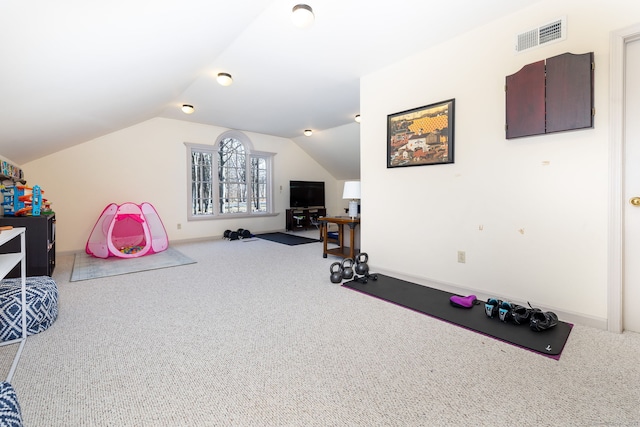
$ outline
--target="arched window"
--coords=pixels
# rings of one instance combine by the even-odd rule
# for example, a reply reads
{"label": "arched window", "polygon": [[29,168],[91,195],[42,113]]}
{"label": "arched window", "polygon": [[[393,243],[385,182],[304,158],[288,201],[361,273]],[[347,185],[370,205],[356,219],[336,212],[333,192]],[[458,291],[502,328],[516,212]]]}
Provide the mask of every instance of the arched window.
{"label": "arched window", "polygon": [[254,150],[248,137],[239,131],[227,131],[220,136],[215,146],[185,143],[188,149],[190,178],[189,183],[189,219],[203,219],[215,217],[246,216],[272,213],[272,161],[273,153],[258,152]]}

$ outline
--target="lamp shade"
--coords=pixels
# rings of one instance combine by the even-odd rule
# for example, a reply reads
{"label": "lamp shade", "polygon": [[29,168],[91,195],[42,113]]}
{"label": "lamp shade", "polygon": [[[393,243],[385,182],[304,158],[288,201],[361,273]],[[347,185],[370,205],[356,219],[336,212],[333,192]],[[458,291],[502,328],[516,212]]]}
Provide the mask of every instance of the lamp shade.
{"label": "lamp shade", "polygon": [[360,199],[361,191],[361,185],[360,181],[346,181],[344,185],[343,195],[343,199]]}

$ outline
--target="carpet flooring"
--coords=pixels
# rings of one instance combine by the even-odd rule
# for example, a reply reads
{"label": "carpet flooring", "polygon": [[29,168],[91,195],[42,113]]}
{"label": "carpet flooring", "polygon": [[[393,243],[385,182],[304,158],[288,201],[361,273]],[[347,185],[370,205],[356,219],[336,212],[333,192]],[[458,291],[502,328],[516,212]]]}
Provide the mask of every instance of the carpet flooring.
{"label": "carpet flooring", "polygon": [[[323,258],[321,244],[290,246],[257,239],[248,244],[219,239],[175,244],[179,251],[197,261],[191,265],[70,283],[74,254],[58,254],[54,278],[60,291],[58,320],[47,330],[28,338],[12,382],[22,408],[24,426],[47,427],[298,427],[421,427],[425,426],[482,427],[504,423],[527,427],[637,426],[640,419],[640,368],[640,334],[616,334],[576,324],[558,361],[353,290],[330,282],[329,271],[333,259]],[[0,363],[6,350],[12,361],[14,348],[0,347]]]}
{"label": "carpet flooring", "polygon": [[121,275],[150,270],[173,267],[182,265],[191,264],[197,262],[170,246],[167,250],[157,253],[134,258],[121,258],[117,257],[101,258],[94,257],[85,253],[76,253],[70,282]]}
{"label": "carpet flooring", "polygon": [[440,290],[416,284],[384,275],[378,275],[378,280],[369,280],[366,284],[354,281],[345,282],[343,286],[431,316],[505,342],[557,359],[559,358],[571,331],[572,325],[561,321],[554,327],[545,331],[537,332],[531,330],[528,326],[502,322],[498,318],[488,318],[484,311],[484,304],[476,305],[469,309],[454,307],[450,304],[450,298],[453,294]]}

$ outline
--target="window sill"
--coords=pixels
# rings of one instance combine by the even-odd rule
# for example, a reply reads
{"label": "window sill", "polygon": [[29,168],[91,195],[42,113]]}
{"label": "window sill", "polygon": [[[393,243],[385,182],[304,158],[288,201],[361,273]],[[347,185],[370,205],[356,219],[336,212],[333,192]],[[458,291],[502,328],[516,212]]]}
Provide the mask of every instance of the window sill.
{"label": "window sill", "polygon": [[223,220],[243,218],[253,218],[274,217],[280,215],[280,213],[260,213],[252,214],[241,213],[237,214],[228,214],[208,215],[190,216],[186,219],[189,221],[195,221],[218,220]]}

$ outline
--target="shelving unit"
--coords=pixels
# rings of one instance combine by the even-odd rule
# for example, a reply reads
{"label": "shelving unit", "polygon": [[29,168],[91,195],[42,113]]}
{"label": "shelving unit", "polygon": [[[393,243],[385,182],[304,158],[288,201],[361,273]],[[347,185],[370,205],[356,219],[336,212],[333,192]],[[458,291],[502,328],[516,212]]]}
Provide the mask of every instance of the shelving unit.
{"label": "shelving unit", "polygon": [[[25,227],[27,276],[51,276],[55,268],[56,257],[56,221],[55,214],[45,214],[38,216],[8,216],[0,217],[0,226]],[[0,249],[0,253],[18,252],[20,248],[17,241],[11,241]],[[4,277],[20,278],[20,271],[17,266]]]}
{"label": "shelving unit", "polygon": [[19,344],[18,348],[6,380],[10,383],[14,373],[23,349],[27,337],[26,318],[26,264],[25,235],[26,230],[23,226],[9,230],[5,230],[0,233],[0,247],[11,241],[19,237],[20,241],[20,251],[2,254],[0,254],[0,279],[4,278],[16,265],[21,264],[21,303],[22,309],[21,313],[22,333],[22,337],[9,341],[1,342],[0,346],[15,344]]}
{"label": "shelving unit", "polygon": [[297,230],[306,230],[318,227],[317,222],[318,218],[322,216],[326,216],[326,208],[294,208],[286,210],[286,231]]}

